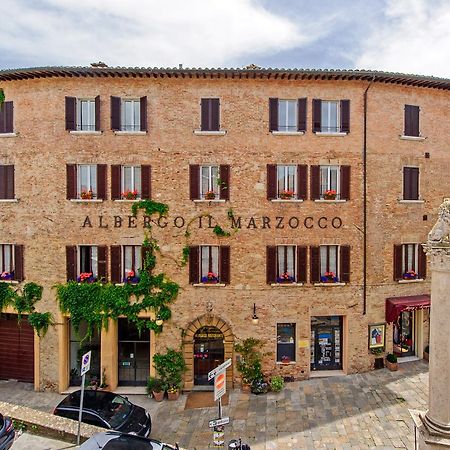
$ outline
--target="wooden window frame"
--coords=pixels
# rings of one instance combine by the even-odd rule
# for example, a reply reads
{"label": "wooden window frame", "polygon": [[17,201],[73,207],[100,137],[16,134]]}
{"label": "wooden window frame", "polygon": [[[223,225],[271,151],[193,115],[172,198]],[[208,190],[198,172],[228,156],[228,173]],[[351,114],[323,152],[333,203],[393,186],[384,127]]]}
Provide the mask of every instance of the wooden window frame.
{"label": "wooden window frame", "polygon": [[340,190],[341,182],[341,174],[340,165],[320,165],[319,174],[320,175],[319,179],[320,199],[324,199],[324,192],[322,192],[322,168],[327,168],[327,190],[332,190],[331,183],[331,170],[335,168],[337,173],[336,182],[336,199],[339,200],[341,194]]}
{"label": "wooden window frame", "polygon": [[[277,245],[276,248],[277,249],[276,256],[276,269],[277,283],[280,283],[279,279],[281,274],[287,272],[287,257],[288,247],[292,247],[294,251],[293,252],[293,273],[292,275],[293,279],[291,283],[297,283],[297,273],[298,269],[297,264],[297,245]],[[280,270],[279,261],[279,252],[284,250],[284,266],[283,271]]]}
{"label": "wooden window frame", "polygon": [[[201,200],[205,200],[205,192],[203,192],[202,171],[204,168],[208,168],[208,191],[213,191],[216,195],[215,199],[220,199],[221,190],[218,181],[220,178],[220,165],[213,164],[211,165],[199,165],[199,196]],[[217,177],[214,181],[212,173],[213,168],[217,168]]]}
{"label": "wooden window frame", "polygon": [[[81,254],[82,248],[88,248],[89,254],[89,263],[90,269],[88,273],[92,273],[92,276],[97,279],[98,279],[98,246],[96,245],[78,245],[77,248],[77,277],[79,277],[82,272],[81,271]],[[96,263],[97,267],[96,268],[96,272],[94,272],[93,267],[94,269],[93,262],[93,254],[92,250],[95,248],[96,250],[96,254],[97,252],[96,259],[97,257]]]}
{"label": "wooden window frame", "polygon": [[[127,278],[126,269],[126,248],[131,248],[132,256],[131,255],[132,260],[131,269],[135,273],[135,277],[139,277],[139,270],[142,270],[142,246],[140,245],[122,245],[122,250],[121,248],[122,256],[122,278]],[[139,248],[140,250],[140,267],[136,269],[136,264],[135,266],[136,258],[136,249]]]}
{"label": "wooden window frame", "polygon": [[[298,130],[298,99],[278,99],[278,130],[276,131],[283,132],[297,132]],[[294,114],[295,118],[294,123],[291,130],[287,124],[289,121],[287,120],[285,124],[283,126],[280,122],[281,101],[282,102],[286,102],[286,119],[288,119],[288,104],[290,102],[295,103]]]}
{"label": "wooden window frame", "polygon": [[[133,132],[138,132],[142,131],[141,128],[141,100],[138,98],[121,98],[120,122],[120,131]],[[132,129],[127,129],[125,125],[125,104],[133,102],[132,115],[132,119],[133,124],[131,125]],[[138,117],[136,117],[136,103],[138,106]]]}
{"label": "wooden window frame", "polygon": [[[96,131],[96,109],[95,98],[76,98],[76,125],[75,127],[77,131]],[[88,115],[88,123],[87,128],[83,128],[82,121],[82,102],[87,102],[92,103],[94,108],[93,113],[92,118],[89,111]],[[90,111],[90,108],[87,109]]]}
{"label": "wooden window frame", "polygon": [[[340,101],[338,100],[325,100],[321,99],[321,132],[324,133],[339,133],[341,129],[341,122]],[[328,105],[332,103],[337,105],[337,111],[336,118],[337,120],[335,129],[331,130],[329,125],[325,126],[324,123],[322,114],[324,110],[324,104]],[[328,106],[327,119],[328,125],[330,122],[330,109]]]}
{"label": "wooden window frame", "polygon": [[[7,272],[11,273],[15,271],[15,257],[14,244],[10,244],[4,243],[0,245],[0,265],[1,263],[0,273]],[[10,249],[10,266],[9,270],[5,270],[5,248],[7,245]]]}
{"label": "wooden window frame", "polygon": [[279,164],[281,165],[276,165],[277,170],[276,175],[277,175],[276,182],[277,195],[277,199],[281,199],[278,184],[278,169],[282,167],[284,168],[284,174],[283,178],[284,190],[289,190],[288,185],[288,168],[293,167],[294,169],[294,191],[293,189],[294,194],[293,199],[298,199],[298,165],[292,164],[283,165],[285,164]]}
{"label": "wooden window frame", "polygon": [[[418,245],[420,244],[414,243],[409,243],[407,244],[402,244],[402,270],[403,274],[411,270],[415,271],[420,277],[418,267],[419,269],[419,260]],[[407,263],[410,251],[410,246],[412,246],[412,267],[410,270],[407,266]]]}
{"label": "wooden window frame", "polygon": [[[214,245],[199,245],[199,256],[198,260],[199,268],[199,278],[198,283],[206,283],[202,281],[203,277],[207,276],[207,273],[212,272],[216,274],[217,278],[217,283],[221,282],[220,252],[220,246]],[[203,251],[204,249],[208,249],[208,272],[204,275],[202,271],[202,267]],[[213,263],[212,248],[217,248],[217,272],[214,272],[213,267]]]}
{"label": "wooden window frame", "polygon": [[136,182],[135,178],[136,178],[135,174],[136,168],[141,169],[141,165],[121,165],[121,196],[122,198],[122,193],[124,193],[126,188],[125,187],[125,173],[124,173],[126,168],[131,168],[132,170],[131,174],[132,182],[131,181],[132,186],[130,190],[137,190],[138,194],[137,199],[140,199],[142,194],[142,173],[141,171],[140,178],[140,184],[139,189],[136,189]]}
{"label": "wooden window frame", "polygon": [[[319,248],[319,266],[320,276],[322,277],[325,272],[330,272],[330,248],[332,247],[336,248],[336,274],[335,274],[339,281],[340,281],[341,277],[340,270],[340,246],[335,244],[326,244],[324,245],[320,245]],[[322,248],[326,248],[326,269],[322,271],[322,256],[321,254]]]}
{"label": "wooden window frame", "polygon": [[[407,201],[419,201],[421,200],[420,191],[420,166],[406,165],[402,167],[402,200]],[[417,198],[415,199],[406,199],[405,196],[406,192],[405,191],[405,169],[416,169],[418,170],[417,185]]]}
{"label": "wooden window frame", "polygon": [[[97,174],[97,165],[95,164],[78,164],[77,167],[77,199],[81,199],[81,168],[84,167],[88,167],[89,169],[89,188],[93,193],[93,199],[97,199],[98,197],[98,182],[99,182]],[[92,169],[94,172],[96,187],[95,191],[94,189],[93,191],[91,183],[92,175]]]}

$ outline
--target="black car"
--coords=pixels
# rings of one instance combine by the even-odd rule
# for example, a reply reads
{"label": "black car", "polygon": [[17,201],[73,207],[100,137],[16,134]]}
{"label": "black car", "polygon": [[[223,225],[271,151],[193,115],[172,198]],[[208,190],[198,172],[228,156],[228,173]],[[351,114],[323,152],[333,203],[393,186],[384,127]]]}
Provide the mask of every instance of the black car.
{"label": "black car", "polygon": [[12,420],[11,419],[0,414],[0,450],[6,450],[10,449],[14,441],[15,433]]}
{"label": "black car", "polygon": [[[92,390],[85,390],[84,395],[82,422],[104,428],[116,430],[123,432],[147,437],[151,431],[151,421],[150,414],[143,408],[129,402],[127,398],[111,392],[98,391]],[[54,414],[60,416],[76,420],[78,420],[81,390],[78,390],[67,396],[54,410]]]}
{"label": "black car", "polygon": [[84,443],[81,446],[79,450],[179,450],[178,445],[174,446],[163,443],[159,441],[112,431],[107,431],[109,432],[98,433],[94,435]]}

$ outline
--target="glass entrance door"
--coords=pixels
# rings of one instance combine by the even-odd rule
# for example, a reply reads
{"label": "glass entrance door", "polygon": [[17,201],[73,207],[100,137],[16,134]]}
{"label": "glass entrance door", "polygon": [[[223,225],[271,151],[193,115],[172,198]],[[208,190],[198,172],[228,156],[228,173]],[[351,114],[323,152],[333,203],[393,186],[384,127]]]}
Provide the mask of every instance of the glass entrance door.
{"label": "glass entrance door", "polygon": [[311,370],[338,370],[342,369],[342,316],[326,316],[322,317],[311,317]]}
{"label": "glass entrance door", "polygon": [[223,333],[215,327],[208,327],[203,327],[197,331],[194,337],[194,385],[213,385],[213,380],[208,381],[208,372],[209,372],[224,362],[224,352]]}
{"label": "glass entrance door", "polygon": [[393,351],[398,357],[413,356],[415,355],[415,326],[414,328],[415,320],[415,311],[402,311],[396,322],[394,322],[393,331]]}
{"label": "glass entrance door", "polygon": [[134,323],[130,322],[126,319],[119,319],[119,333],[118,352],[119,366],[118,371],[119,385],[130,386],[142,386],[146,385],[149,376],[150,362],[150,330],[144,329],[139,333]]}

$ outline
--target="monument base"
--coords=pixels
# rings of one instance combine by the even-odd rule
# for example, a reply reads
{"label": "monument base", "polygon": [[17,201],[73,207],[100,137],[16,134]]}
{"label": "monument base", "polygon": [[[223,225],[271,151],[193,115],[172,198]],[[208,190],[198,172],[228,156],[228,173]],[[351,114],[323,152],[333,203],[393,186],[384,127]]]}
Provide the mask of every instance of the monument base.
{"label": "monument base", "polygon": [[442,435],[433,430],[429,430],[425,416],[426,412],[414,410],[409,410],[415,425],[415,435],[416,449],[423,450],[450,450],[450,436]]}

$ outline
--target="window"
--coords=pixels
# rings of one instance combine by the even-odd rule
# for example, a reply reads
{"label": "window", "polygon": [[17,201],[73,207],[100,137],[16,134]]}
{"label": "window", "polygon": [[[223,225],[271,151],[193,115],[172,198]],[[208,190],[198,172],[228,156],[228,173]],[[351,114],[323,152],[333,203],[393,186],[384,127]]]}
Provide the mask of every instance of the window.
{"label": "window", "polygon": [[10,280],[14,279],[14,256],[13,245],[9,244],[0,244],[0,280]]}
{"label": "window", "polygon": [[412,137],[419,137],[420,135],[419,120],[419,116],[420,110],[419,106],[409,105],[405,105],[404,126],[404,135]]}
{"label": "window", "polygon": [[320,166],[320,199],[340,199],[340,171],[338,166]]}
{"label": "window", "polygon": [[419,167],[403,167],[403,200],[419,200]]}
{"label": "window", "polygon": [[339,281],[338,251],[339,246],[333,245],[328,245],[324,246],[320,246],[320,271],[321,281]]}
{"label": "window", "polygon": [[277,246],[277,283],[287,283],[296,281],[296,246]]}
{"label": "window", "polygon": [[321,116],[321,132],[339,132],[340,130],[339,101],[322,101]]}
{"label": "window", "polygon": [[98,250],[97,246],[79,246],[78,249],[79,257],[78,264],[78,275],[77,279],[79,282],[88,281],[96,281],[98,276]]}
{"label": "window", "polygon": [[139,272],[142,267],[141,246],[131,245],[124,245],[123,248],[123,282],[139,282]]}
{"label": "window", "polygon": [[202,283],[215,283],[219,282],[219,246],[200,246],[200,279]]}
{"label": "window", "polygon": [[0,199],[15,199],[14,184],[14,165],[0,165]]}
{"label": "window", "polygon": [[122,100],[121,117],[121,131],[141,131],[140,106],[140,100]]}
{"label": "window", "polygon": [[293,165],[277,165],[277,190],[278,198],[283,199],[293,199],[297,198],[297,166]]}
{"label": "window", "polygon": [[200,198],[203,199],[211,200],[219,197],[219,182],[220,184],[219,175],[219,166],[201,166],[200,194]]}
{"label": "window", "polygon": [[141,166],[122,166],[122,177],[121,175],[122,183],[121,191],[123,199],[135,199],[141,197]]}
{"label": "window", "polygon": [[229,200],[230,190],[230,165],[189,165],[190,175],[190,200],[206,200],[210,201],[215,200]]}
{"label": "window", "polygon": [[220,100],[217,98],[201,98],[201,131],[220,131]]}
{"label": "window", "polygon": [[296,323],[277,323],[277,362],[287,363],[296,361],[295,347],[296,333]]}
{"label": "window", "polygon": [[79,131],[96,131],[95,116],[95,100],[85,99],[77,99],[77,122],[76,129]]}
{"label": "window", "polygon": [[297,100],[278,100],[278,131],[283,131],[287,132],[292,131],[297,131],[298,126],[297,117]]}
{"label": "window", "polygon": [[14,132],[13,125],[13,101],[8,101],[0,105],[0,134],[12,133]]}
{"label": "window", "polygon": [[85,200],[97,199],[97,165],[78,165],[78,169],[77,172],[78,176],[77,181],[77,198]]}
{"label": "window", "polygon": [[406,243],[408,244],[394,245],[394,280],[405,280],[426,279],[426,255],[421,245],[416,243]]}

